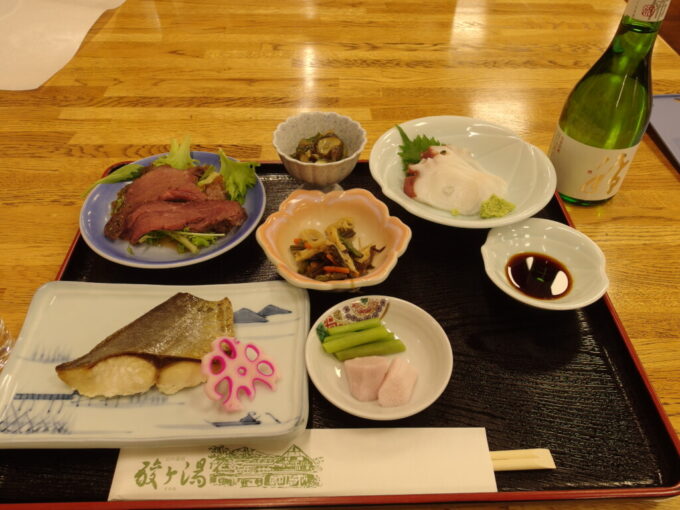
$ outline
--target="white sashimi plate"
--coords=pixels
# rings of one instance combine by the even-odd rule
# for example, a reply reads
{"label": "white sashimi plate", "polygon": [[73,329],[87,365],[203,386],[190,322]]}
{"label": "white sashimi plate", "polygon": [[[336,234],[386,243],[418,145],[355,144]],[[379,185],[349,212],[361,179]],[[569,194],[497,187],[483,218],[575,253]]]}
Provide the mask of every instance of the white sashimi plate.
{"label": "white sashimi plate", "polygon": [[554,194],[556,186],[556,174],[550,159],[538,148],[525,142],[510,130],[478,119],[454,116],[433,116],[408,121],[399,124],[411,140],[421,134],[436,139],[443,144],[469,149],[474,157],[488,172],[499,176],[507,182],[508,188],[504,198],[515,205],[515,209],[507,215],[499,218],[482,218],[478,215],[453,215],[448,211],[435,208],[407,196],[403,190],[404,178],[403,165],[398,153],[402,140],[396,128],[390,129],[376,141],[370,153],[369,164],[371,173],[385,195],[416,216],[440,224],[464,228],[490,228],[514,223],[534,215],[548,203]]}
{"label": "white sashimi plate", "polygon": [[[316,321],[308,335],[305,352],[307,371],[312,381],[321,394],[335,406],[355,416],[375,420],[394,420],[404,418],[420,412],[436,401],[448,385],[453,369],[453,354],[448,337],[443,329],[432,316],[422,309],[411,303],[394,297],[378,296],[354,297],[340,303],[328,310]],[[418,371],[418,377],[410,401],[405,405],[394,407],[382,407],[375,401],[359,401],[351,395],[343,363],[324,351],[317,335],[317,327],[333,312],[361,300],[375,300],[386,299],[390,302],[382,319],[385,326],[404,342],[407,350],[398,354],[390,355],[389,358],[402,357]]]}
{"label": "white sashimi plate", "polygon": [[[179,254],[173,247],[163,246],[155,246],[141,243],[133,246],[127,241],[120,240],[112,241],[104,236],[104,228],[111,215],[111,204],[116,198],[120,190],[128,185],[131,181],[99,184],[89,193],[82,206],[80,218],[80,230],[84,240],[93,251],[110,261],[131,267],[154,269],[174,268],[196,264],[216,257],[234,248],[249,236],[258,224],[264,212],[266,201],[266,193],[259,176],[255,186],[248,191],[243,206],[247,214],[246,222],[210,246],[202,249],[195,254],[188,252]],[[192,157],[205,165],[213,165],[217,170],[220,166],[218,154],[200,151],[191,151]],[[143,166],[149,165],[161,155],[159,154],[134,162]]]}
{"label": "white sashimi plate", "polygon": [[[68,282],[50,282],[38,289],[32,301],[15,349],[0,377],[0,448],[116,448],[135,445],[158,446],[195,444],[236,439],[286,438],[295,434],[306,426],[308,411],[307,382],[303,350],[309,323],[309,304],[307,292],[279,281],[253,283],[198,286],[173,286]],[[89,398],[79,395],[57,377],[54,366],[83,355],[107,336],[178,292],[189,292],[203,299],[216,300],[228,297],[233,305],[236,339],[256,344],[275,365],[280,375],[274,391],[259,383],[255,383],[255,396],[252,401],[242,395],[243,411],[225,412],[219,402],[208,399],[202,385],[167,396],[153,388],[146,393],[129,397]]]}

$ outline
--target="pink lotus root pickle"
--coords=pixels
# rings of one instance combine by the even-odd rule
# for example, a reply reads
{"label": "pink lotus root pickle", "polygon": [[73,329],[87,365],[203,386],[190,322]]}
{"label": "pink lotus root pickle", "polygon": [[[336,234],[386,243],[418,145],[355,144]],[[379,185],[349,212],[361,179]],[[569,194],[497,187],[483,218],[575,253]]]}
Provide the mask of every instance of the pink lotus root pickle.
{"label": "pink lotus root pickle", "polygon": [[243,343],[233,337],[217,338],[212,344],[212,350],[202,358],[201,367],[207,381],[204,387],[207,396],[213,400],[220,401],[224,409],[229,412],[239,411],[243,409],[240,399],[241,394],[245,394],[252,402],[256,394],[255,382],[261,382],[271,390],[275,390],[279,375],[274,363],[265,357],[259,347],[251,343]]}

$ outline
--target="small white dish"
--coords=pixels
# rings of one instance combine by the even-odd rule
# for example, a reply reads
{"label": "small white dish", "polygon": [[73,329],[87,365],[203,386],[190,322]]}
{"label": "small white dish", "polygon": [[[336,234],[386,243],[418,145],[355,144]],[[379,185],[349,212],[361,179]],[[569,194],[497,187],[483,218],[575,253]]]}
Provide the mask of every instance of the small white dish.
{"label": "small white dish", "polygon": [[[568,310],[580,308],[591,304],[604,295],[609,284],[605,269],[606,265],[604,254],[598,246],[584,234],[573,228],[555,221],[538,218],[531,218],[515,224],[491,229],[481,250],[486,272],[489,277],[502,291],[519,301],[535,307],[551,310]],[[532,297],[519,290],[511,281],[508,275],[507,266],[512,256],[523,253],[538,253],[559,261],[567,270],[571,277],[571,289],[563,295],[555,298],[543,299]]]}
{"label": "small white dish", "polygon": [[402,406],[394,407],[382,407],[375,401],[363,402],[356,399],[351,395],[342,362],[324,351],[316,331],[317,326],[335,310],[356,301],[361,298],[355,297],[339,303],[325,312],[312,327],[307,338],[305,353],[307,371],[312,381],[321,394],[332,404],[346,412],[358,417],[374,420],[395,420],[413,415],[423,410],[435,402],[445,389],[451,377],[453,366],[453,355],[450,342],[444,330],[432,316],[414,304],[394,297],[378,296],[364,296],[369,299],[385,298],[390,301],[382,320],[388,329],[404,342],[407,350],[389,357],[403,357],[418,370],[418,377],[410,402]]}
{"label": "small white dish", "polygon": [[[116,199],[118,192],[131,181],[99,184],[89,193],[82,206],[80,217],[80,231],[84,241],[96,253],[106,259],[125,266],[150,269],[160,269],[181,267],[196,264],[216,257],[234,248],[248,237],[258,225],[265,209],[266,197],[264,186],[258,176],[256,185],[248,191],[243,207],[248,215],[244,224],[230,232],[224,237],[211,246],[201,249],[197,254],[179,253],[171,247],[142,244],[131,246],[129,242],[121,240],[112,241],[104,236],[104,228],[111,215],[111,203]],[[192,151],[191,156],[202,164],[212,165],[218,170],[220,166],[218,154],[201,151]],[[149,165],[162,154],[159,154],[134,162],[143,166]]]}
{"label": "small white dish", "polygon": [[385,195],[416,216],[440,224],[463,228],[490,228],[514,223],[534,215],[548,203],[554,194],[556,186],[556,174],[550,159],[538,148],[525,142],[514,133],[506,128],[473,118],[454,116],[433,116],[408,121],[399,124],[411,139],[420,134],[436,139],[443,144],[448,144],[470,150],[473,156],[488,172],[499,176],[507,182],[508,188],[504,198],[513,203],[516,209],[504,217],[483,219],[477,215],[466,216],[462,215],[455,216],[444,210],[438,209],[408,197],[403,190],[404,178],[403,165],[398,153],[402,140],[396,128],[390,129],[375,142],[370,154],[369,164],[371,173]]}

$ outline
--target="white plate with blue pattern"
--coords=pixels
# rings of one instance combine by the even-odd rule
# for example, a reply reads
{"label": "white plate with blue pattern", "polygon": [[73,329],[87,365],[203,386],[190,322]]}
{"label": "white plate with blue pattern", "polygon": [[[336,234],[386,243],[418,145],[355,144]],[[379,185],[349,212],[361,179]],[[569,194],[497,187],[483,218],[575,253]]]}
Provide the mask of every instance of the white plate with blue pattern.
{"label": "white plate with blue pattern", "polygon": [[[36,291],[14,350],[0,377],[0,448],[115,448],[144,445],[153,446],[219,443],[231,440],[292,437],[305,428],[308,415],[308,390],[303,350],[309,326],[309,304],[307,291],[279,281],[199,286],[173,286],[71,282],[49,282]],[[257,382],[254,400],[242,398],[243,410],[236,412],[225,412],[219,404],[206,396],[203,385],[182,390],[174,395],[164,395],[154,388],[143,394],[128,397],[90,398],[81,396],[57,378],[55,366],[87,352],[105,337],[178,292],[189,292],[203,299],[216,300],[228,297],[234,309],[235,335],[240,340],[254,343],[276,364],[280,377],[273,392]]]}

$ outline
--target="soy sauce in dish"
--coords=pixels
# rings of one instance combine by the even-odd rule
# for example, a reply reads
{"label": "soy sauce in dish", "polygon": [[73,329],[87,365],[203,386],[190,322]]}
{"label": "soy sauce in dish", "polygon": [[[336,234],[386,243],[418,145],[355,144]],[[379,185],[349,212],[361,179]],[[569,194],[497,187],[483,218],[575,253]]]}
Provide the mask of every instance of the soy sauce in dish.
{"label": "soy sauce in dish", "polygon": [[559,261],[542,253],[530,252],[525,252],[511,256],[506,265],[506,275],[513,286],[525,294],[531,297],[548,300],[560,298],[568,293],[572,286],[572,278],[566,267]]}

